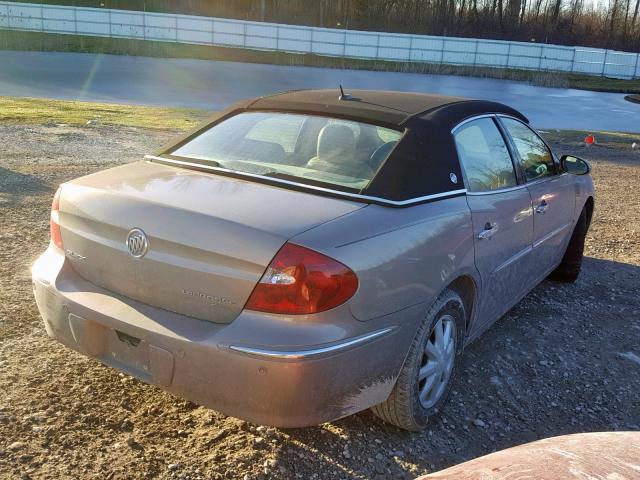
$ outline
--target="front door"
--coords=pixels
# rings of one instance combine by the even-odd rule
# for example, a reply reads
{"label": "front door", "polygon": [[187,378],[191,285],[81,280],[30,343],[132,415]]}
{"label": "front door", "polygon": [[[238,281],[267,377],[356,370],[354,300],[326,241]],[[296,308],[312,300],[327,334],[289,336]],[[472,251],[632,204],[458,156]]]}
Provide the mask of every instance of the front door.
{"label": "front door", "polygon": [[478,314],[471,336],[486,328],[509,309],[531,286],[532,264],[530,260],[533,234],[533,219],[531,198],[525,185],[519,185],[511,155],[493,117],[483,117],[464,123],[453,132],[467,187],[467,201],[472,214],[476,266],[480,274],[482,283]]}
{"label": "front door", "polygon": [[561,173],[558,166],[545,142],[528,126],[514,119],[502,117],[501,121],[512,139],[533,204],[534,230],[532,246],[532,259],[540,268],[540,277],[546,276],[561,260],[572,231],[576,191],[570,175]]}

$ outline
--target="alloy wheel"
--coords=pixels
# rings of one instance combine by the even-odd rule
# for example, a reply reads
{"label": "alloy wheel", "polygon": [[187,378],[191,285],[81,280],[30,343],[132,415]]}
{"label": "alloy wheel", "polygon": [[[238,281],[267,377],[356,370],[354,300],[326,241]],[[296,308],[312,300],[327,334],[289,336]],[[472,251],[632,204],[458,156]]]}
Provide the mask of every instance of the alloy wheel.
{"label": "alloy wheel", "polygon": [[418,376],[418,392],[421,405],[426,409],[432,408],[444,394],[455,362],[456,344],[456,329],[455,320],[449,315],[444,315],[438,319],[426,340],[423,349],[423,353]]}

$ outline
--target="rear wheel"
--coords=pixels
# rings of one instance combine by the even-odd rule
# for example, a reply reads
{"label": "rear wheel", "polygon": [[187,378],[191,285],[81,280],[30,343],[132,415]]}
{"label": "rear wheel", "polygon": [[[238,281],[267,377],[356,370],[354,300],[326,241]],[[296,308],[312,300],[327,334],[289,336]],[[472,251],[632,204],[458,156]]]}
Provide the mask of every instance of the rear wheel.
{"label": "rear wheel", "polygon": [[576,281],[580,273],[583,256],[584,246],[586,236],[588,229],[587,208],[583,208],[574,230],[563,258],[559,266],[551,273],[550,278],[554,280],[571,283]]}
{"label": "rear wheel", "polygon": [[406,430],[417,431],[423,429],[427,424],[430,417],[438,413],[447,398],[453,377],[456,371],[463,348],[465,317],[463,302],[459,295],[451,290],[445,290],[431,306],[417,332],[411,345],[407,358],[389,398],[384,402],[372,408],[373,412],[383,420]]}

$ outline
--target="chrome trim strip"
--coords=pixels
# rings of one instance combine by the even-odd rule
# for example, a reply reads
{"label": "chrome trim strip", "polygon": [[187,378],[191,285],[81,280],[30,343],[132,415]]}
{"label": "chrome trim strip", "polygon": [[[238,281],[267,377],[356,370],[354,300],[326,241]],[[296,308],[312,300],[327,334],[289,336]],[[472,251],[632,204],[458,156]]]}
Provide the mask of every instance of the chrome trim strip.
{"label": "chrome trim strip", "polygon": [[524,185],[528,186],[531,186],[539,184],[546,182],[555,180],[564,176],[569,175],[565,172],[561,172],[563,173],[559,173],[542,177],[531,182],[528,182]]}
{"label": "chrome trim strip", "polygon": [[493,194],[509,192],[518,190],[527,187],[533,186],[558,179],[564,176],[569,175],[565,172],[562,173],[546,176],[531,182],[525,183],[511,187],[483,192],[471,192],[467,191],[466,195],[474,196],[489,195]]}
{"label": "chrome trim strip", "polygon": [[496,117],[502,117],[512,119],[517,121],[521,123],[531,129],[533,127],[531,127],[520,119],[511,115],[503,113],[495,113]]}
{"label": "chrome trim strip", "polygon": [[359,337],[355,337],[343,342],[328,346],[313,349],[303,350],[283,351],[266,349],[235,345],[229,345],[227,348],[237,352],[275,359],[294,360],[301,360],[335,352],[364,343],[387,334],[397,328],[396,326],[385,328]]}
{"label": "chrome trim strip", "polygon": [[451,133],[453,134],[461,127],[467,123],[483,118],[496,118],[496,114],[494,113],[486,113],[484,114],[480,114],[470,117],[467,118],[463,120],[457,124],[451,129]]}
{"label": "chrome trim strip", "polygon": [[145,155],[144,158],[148,160],[156,160],[162,162],[193,167],[245,176],[249,178],[255,178],[304,188],[328,193],[358,200],[367,200],[395,206],[407,206],[413,204],[467,193],[466,188],[400,201],[391,200],[380,197],[370,196],[340,191],[291,181],[263,176],[219,167],[215,167],[202,164],[173,159],[165,158],[152,155]]}
{"label": "chrome trim strip", "polygon": [[467,195],[474,196],[479,196],[495,194],[510,192],[520,190],[526,188],[528,184],[521,184],[513,187],[508,187],[494,190],[478,192],[467,192]]}
{"label": "chrome trim strip", "polygon": [[567,223],[563,225],[550,232],[534,242],[533,244],[533,248],[535,248],[539,246],[545,242],[558,234],[568,227],[571,224]]}
{"label": "chrome trim strip", "polygon": [[500,272],[500,271],[526,255],[532,251],[533,247],[529,244],[526,248],[515,254],[500,265],[495,269],[494,273]]}

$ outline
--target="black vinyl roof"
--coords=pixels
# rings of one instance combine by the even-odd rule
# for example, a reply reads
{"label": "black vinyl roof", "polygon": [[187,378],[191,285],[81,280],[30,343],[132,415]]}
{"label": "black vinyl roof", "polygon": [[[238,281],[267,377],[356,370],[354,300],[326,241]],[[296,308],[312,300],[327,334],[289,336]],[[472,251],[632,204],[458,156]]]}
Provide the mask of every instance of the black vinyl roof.
{"label": "black vinyl roof", "polygon": [[456,111],[457,115],[452,121],[463,120],[467,111],[475,113],[479,109],[494,113],[505,113],[525,119],[520,113],[507,106],[498,103],[459,97],[409,92],[373,90],[345,90],[351,99],[340,99],[341,91],[337,89],[291,91],[258,98],[248,103],[245,108],[249,110],[281,110],[295,112],[303,112],[347,117],[365,122],[401,126],[412,117],[442,109],[451,105],[462,104]]}
{"label": "black vinyl roof", "polygon": [[405,131],[403,137],[368,185],[359,194],[371,198],[377,198],[400,205],[411,204],[415,200],[436,196],[441,199],[443,195],[458,195],[464,192],[461,169],[454,140],[451,131],[459,123],[469,118],[486,114],[506,114],[527,123],[527,118],[516,110],[501,103],[457,97],[403,92],[364,90],[346,90],[351,99],[340,99],[340,89],[293,91],[241,101],[223,111],[217,112],[204,123],[158,150],[156,154],[164,156],[203,131],[233,115],[249,111],[276,111],[320,115],[343,118],[397,128]]}
{"label": "black vinyl roof", "polygon": [[328,89],[326,90],[304,90],[287,92],[259,98],[249,105],[249,109],[303,111],[331,115],[344,116],[368,122],[372,122],[399,125],[412,116],[441,106],[467,100],[463,98],[389,91],[353,90],[346,92],[352,98],[348,100],[340,100],[340,89]]}

